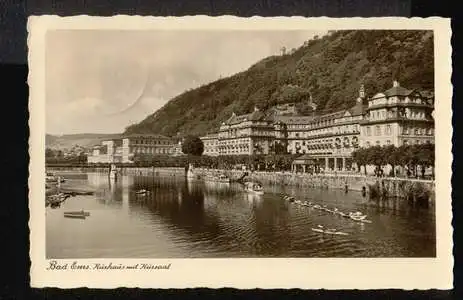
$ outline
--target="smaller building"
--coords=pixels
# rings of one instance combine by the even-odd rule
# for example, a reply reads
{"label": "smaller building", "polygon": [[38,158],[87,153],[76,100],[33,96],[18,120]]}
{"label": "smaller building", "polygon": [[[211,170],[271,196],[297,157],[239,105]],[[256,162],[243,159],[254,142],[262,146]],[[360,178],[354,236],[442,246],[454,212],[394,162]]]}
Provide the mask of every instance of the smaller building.
{"label": "smaller building", "polygon": [[124,135],[110,140],[102,141],[102,144],[93,148],[93,152],[88,158],[88,163],[129,163],[133,162],[133,159],[136,154],[157,155],[174,155],[176,150],[173,140],[171,138],[160,135],[144,134],[133,134],[131,135]]}
{"label": "smaller building", "polygon": [[204,147],[203,155],[214,156],[218,156],[219,154],[218,141],[218,135],[219,134],[215,133],[213,134],[209,134],[199,138],[202,140]]}

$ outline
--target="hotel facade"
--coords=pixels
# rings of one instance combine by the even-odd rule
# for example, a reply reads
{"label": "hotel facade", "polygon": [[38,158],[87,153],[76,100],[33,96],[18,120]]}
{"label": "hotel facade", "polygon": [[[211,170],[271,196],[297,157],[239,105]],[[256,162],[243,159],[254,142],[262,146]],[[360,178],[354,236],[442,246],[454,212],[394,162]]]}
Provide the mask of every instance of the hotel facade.
{"label": "hotel facade", "polygon": [[360,147],[395,145],[396,146],[427,143],[434,143],[433,96],[414,90],[410,90],[402,87],[395,80],[391,88],[370,98],[366,98],[363,86],[360,87],[356,104],[351,108],[328,114],[307,116],[298,115],[294,110],[294,105],[288,104],[277,106],[264,113],[256,107],[252,113],[241,115],[232,114],[230,118],[221,124],[217,135],[211,135],[201,138],[205,145],[204,155],[243,155],[287,153],[294,154],[301,154],[300,163],[293,164],[293,171],[307,171],[306,167],[310,164],[325,170],[339,171],[350,170],[355,167],[352,162],[352,152]]}
{"label": "hotel facade", "polygon": [[170,138],[161,135],[139,134],[133,135],[126,135],[111,140],[103,141],[101,145],[94,147],[92,154],[88,158],[88,163],[129,163],[133,162],[133,158],[136,154],[157,155],[174,155],[176,150],[174,140]]}

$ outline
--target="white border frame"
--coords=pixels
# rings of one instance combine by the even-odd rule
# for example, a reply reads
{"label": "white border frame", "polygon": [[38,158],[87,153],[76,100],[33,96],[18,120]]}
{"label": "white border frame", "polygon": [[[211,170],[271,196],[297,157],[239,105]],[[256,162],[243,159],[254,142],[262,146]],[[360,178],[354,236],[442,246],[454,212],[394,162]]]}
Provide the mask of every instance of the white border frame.
{"label": "white border frame", "polygon": [[[441,18],[401,18],[397,17],[375,18],[325,18],[282,17],[266,18],[261,17],[243,18],[229,16],[215,17],[199,16],[177,17],[151,17],[129,16],[100,17],[80,16],[68,17],[46,16],[31,16],[28,21],[29,71],[30,98],[29,105],[30,118],[29,123],[30,130],[29,151],[30,156],[29,183],[31,283],[32,287],[48,287],[71,288],[78,287],[101,288],[134,287],[150,288],[231,287],[246,289],[252,288],[361,289],[399,288],[406,289],[449,289],[453,288],[452,221],[451,199],[452,125],[451,47],[450,42],[451,35],[450,20]],[[45,33],[55,29],[189,30],[319,30],[354,29],[425,29],[434,31],[435,63],[435,96],[437,100],[435,108],[436,156],[436,231],[437,246],[436,258],[304,258],[201,259],[87,259],[77,260],[80,264],[97,262],[133,264],[137,263],[172,264],[170,270],[100,271],[47,271],[48,262],[45,258],[45,209],[43,203],[45,192],[45,87]],[[72,262],[76,260],[58,260],[62,263]]]}

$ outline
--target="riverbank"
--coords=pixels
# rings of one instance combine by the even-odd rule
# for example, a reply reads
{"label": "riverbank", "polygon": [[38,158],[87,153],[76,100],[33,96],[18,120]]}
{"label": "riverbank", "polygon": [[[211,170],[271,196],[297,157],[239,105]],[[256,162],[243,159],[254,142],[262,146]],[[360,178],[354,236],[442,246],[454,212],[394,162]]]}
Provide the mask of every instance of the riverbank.
{"label": "riverbank", "polygon": [[[381,178],[356,174],[308,174],[285,172],[271,172],[259,171],[247,172],[247,179],[259,181],[267,185],[299,186],[306,187],[328,189],[341,189],[347,191],[354,191],[363,192],[371,198],[390,197],[402,198],[414,201],[426,201],[430,203],[435,203],[435,182],[431,180],[404,178],[383,177]],[[119,172],[123,175],[158,176],[185,177],[185,169],[176,167],[171,168],[153,167],[148,168],[144,167],[121,168]],[[195,168],[194,171],[199,177],[203,178],[209,175],[220,173],[225,174],[233,180],[241,178],[245,172],[241,170],[226,170],[199,168]],[[49,168],[50,171],[61,172],[65,171],[72,172],[93,172],[104,173],[108,172],[108,168],[73,168],[69,169],[55,168]]]}

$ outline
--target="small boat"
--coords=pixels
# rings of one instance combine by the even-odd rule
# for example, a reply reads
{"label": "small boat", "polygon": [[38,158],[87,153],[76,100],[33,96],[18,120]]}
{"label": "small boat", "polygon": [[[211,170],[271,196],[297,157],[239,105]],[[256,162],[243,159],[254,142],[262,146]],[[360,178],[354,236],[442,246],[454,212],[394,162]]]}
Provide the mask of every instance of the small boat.
{"label": "small boat", "polygon": [[245,191],[251,193],[252,193],[260,195],[264,194],[264,191],[262,185],[258,183],[254,182],[246,182],[245,185]]}
{"label": "small boat", "polygon": [[60,176],[56,176],[56,175],[50,172],[47,172],[45,175],[46,183],[61,183],[65,182],[65,179]]}
{"label": "small boat", "polygon": [[286,195],[286,196],[283,197],[283,199],[290,202],[294,202],[295,200],[295,198],[291,196]]}
{"label": "small boat", "polygon": [[336,235],[348,235],[348,233],[341,232],[335,229],[323,229],[323,227],[318,227],[320,228],[312,228],[312,231],[321,233],[325,234]]}
{"label": "small boat", "polygon": [[360,221],[366,219],[367,216],[362,214],[363,213],[359,212],[351,213],[353,212],[349,213],[349,217],[354,220],[356,221]]}
{"label": "small boat", "polygon": [[147,190],[143,189],[139,190],[135,192],[137,195],[145,195],[149,192]]}
{"label": "small boat", "polygon": [[358,222],[363,223],[372,223],[372,221],[371,220],[361,219],[363,220],[358,220]]}
{"label": "small boat", "polygon": [[90,213],[82,210],[80,211],[76,211],[64,212],[64,217],[71,218],[75,218],[84,219],[89,216],[90,216]]}
{"label": "small boat", "polygon": [[64,212],[65,215],[79,215],[86,216],[86,217],[90,216],[90,212],[86,212],[83,210],[79,211],[74,211]]}
{"label": "small boat", "polygon": [[230,183],[230,178],[223,174],[221,174],[217,176],[207,176],[205,179],[206,181],[220,183]]}
{"label": "small boat", "polygon": [[341,217],[350,218],[349,214],[347,214],[343,212],[338,212],[337,214],[341,216]]}

